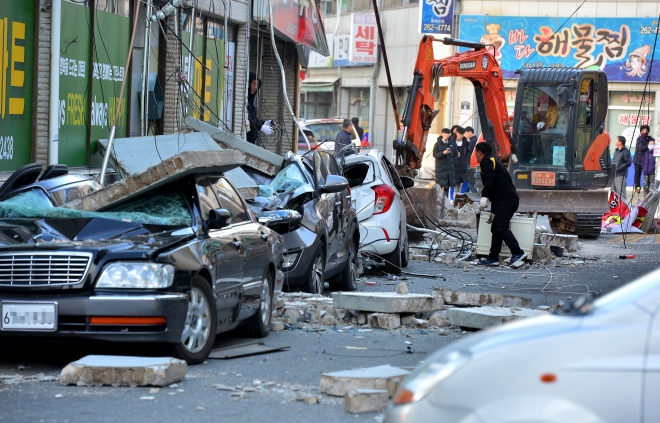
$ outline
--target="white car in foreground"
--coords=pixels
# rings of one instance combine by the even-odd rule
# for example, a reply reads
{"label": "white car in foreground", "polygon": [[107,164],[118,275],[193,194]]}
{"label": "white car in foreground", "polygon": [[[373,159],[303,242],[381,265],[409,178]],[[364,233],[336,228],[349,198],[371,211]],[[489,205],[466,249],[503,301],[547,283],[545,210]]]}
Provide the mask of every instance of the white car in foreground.
{"label": "white car in foreground", "polygon": [[360,230],[360,250],[375,259],[384,263],[383,271],[394,274],[400,274],[402,268],[407,266],[409,257],[408,238],[406,228],[406,213],[400,189],[411,187],[415,183],[411,178],[399,177],[393,166],[380,150],[369,148],[345,157],[343,168],[343,175],[349,182],[352,198],[352,205],[356,211]]}
{"label": "white car in foreground", "polygon": [[655,423],[660,421],[660,270],[657,270],[592,302],[581,297],[573,304],[569,313],[562,315],[549,315],[511,323],[467,337],[433,354],[403,382],[386,413],[385,422],[500,423]]}

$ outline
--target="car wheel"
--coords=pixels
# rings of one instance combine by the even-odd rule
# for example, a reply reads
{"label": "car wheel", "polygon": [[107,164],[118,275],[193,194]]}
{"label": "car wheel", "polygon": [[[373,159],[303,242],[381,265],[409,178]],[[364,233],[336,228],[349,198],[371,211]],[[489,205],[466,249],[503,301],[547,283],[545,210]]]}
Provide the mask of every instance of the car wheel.
{"label": "car wheel", "polygon": [[401,241],[397,241],[397,244],[393,252],[381,256],[384,261],[384,265],[383,270],[390,274],[400,275],[402,266],[402,255],[403,255],[401,247],[402,244]]}
{"label": "car wheel", "polygon": [[357,255],[355,243],[352,237],[347,250],[347,261],[341,275],[341,280],[339,286],[341,290],[348,291],[353,291],[357,290],[358,268],[358,261],[359,259]]}
{"label": "car wheel", "polygon": [[313,261],[311,273],[309,277],[303,286],[302,290],[314,294],[318,294],[322,295],[324,291],[324,269],[323,248],[319,248],[319,249]]}
{"label": "car wheel", "polygon": [[210,285],[204,278],[198,276],[193,279],[192,287],[189,293],[188,310],[186,316],[184,328],[181,337],[181,342],[174,346],[174,355],[178,358],[185,360],[189,364],[198,364],[203,362],[209,355],[214,345],[217,325],[216,310],[212,291]]}
{"label": "car wheel", "polygon": [[260,299],[260,305],[258,310],[249,320],[247,324],[244,328],[245,335],[252,337],[261,338],[265,337],[269,334],[272,315],[273,303],[273,277],[269,271],[262,283],[262,287]]}
{"label": "car wheel", "polygon": [[406,235],[405,241],[402,252],[401,257],[401,267],[404,268],[408,266],[409,262],[409,247],[408,236]]}

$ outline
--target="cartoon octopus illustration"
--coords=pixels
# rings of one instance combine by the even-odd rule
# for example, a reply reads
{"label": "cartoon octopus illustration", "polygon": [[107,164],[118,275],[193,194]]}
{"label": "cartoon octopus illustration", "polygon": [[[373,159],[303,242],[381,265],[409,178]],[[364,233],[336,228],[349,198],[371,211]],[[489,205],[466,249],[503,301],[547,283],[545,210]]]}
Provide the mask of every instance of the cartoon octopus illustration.
{"label": "cartoon octopus illustration", "polygon": [[635,76],[642,77],[644,76],[647,70],[647,60],[646,58],[650,52],[650,45],[644,45],[641,47],[636,49],[630,53],[625,65],[626,73],[628,76],[635,77]]}

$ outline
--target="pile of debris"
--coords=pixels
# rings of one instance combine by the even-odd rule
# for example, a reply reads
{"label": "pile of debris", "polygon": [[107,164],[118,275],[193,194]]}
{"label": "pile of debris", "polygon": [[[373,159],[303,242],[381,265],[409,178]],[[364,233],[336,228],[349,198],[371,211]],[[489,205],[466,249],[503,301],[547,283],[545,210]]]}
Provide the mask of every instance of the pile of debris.
{"label": "pile of debris", "polygon": [[343,292],[333,293],[332,299],[323,296],[304,293],[283,293],[278,297],[273,313],[272,330],[297,329],[317,331],[332,327],[338,331],[349,330],[356,326],[360,330],[382,329],[387,330],[410,329],[424,329],[442,334],[448,334],[447,327],[481,329],[502,324],[508,321],[539,315],[547,311],[531,309],[532,300],[528,298],[501,294],[456,291],[442,288],[435,288],[432,295],[408,293],[405,281],[397,286],[397,292]]}

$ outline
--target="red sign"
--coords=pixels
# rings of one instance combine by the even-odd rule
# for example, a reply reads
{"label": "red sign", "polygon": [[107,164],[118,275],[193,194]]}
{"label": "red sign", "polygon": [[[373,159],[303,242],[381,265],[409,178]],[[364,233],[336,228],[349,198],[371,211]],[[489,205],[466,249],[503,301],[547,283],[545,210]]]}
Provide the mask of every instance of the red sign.
{"label": "red sign", "polygon": [[271,0],[272,4],[274,20],[273,25],[285,36],[298,44],[304,45],[321,54],[328,56],[329,52],[321,13],[316,0]]}
{"label": "red sign", "polygon": [[555,172],[532,171],[532,185],[554,187],[555,185]]}

